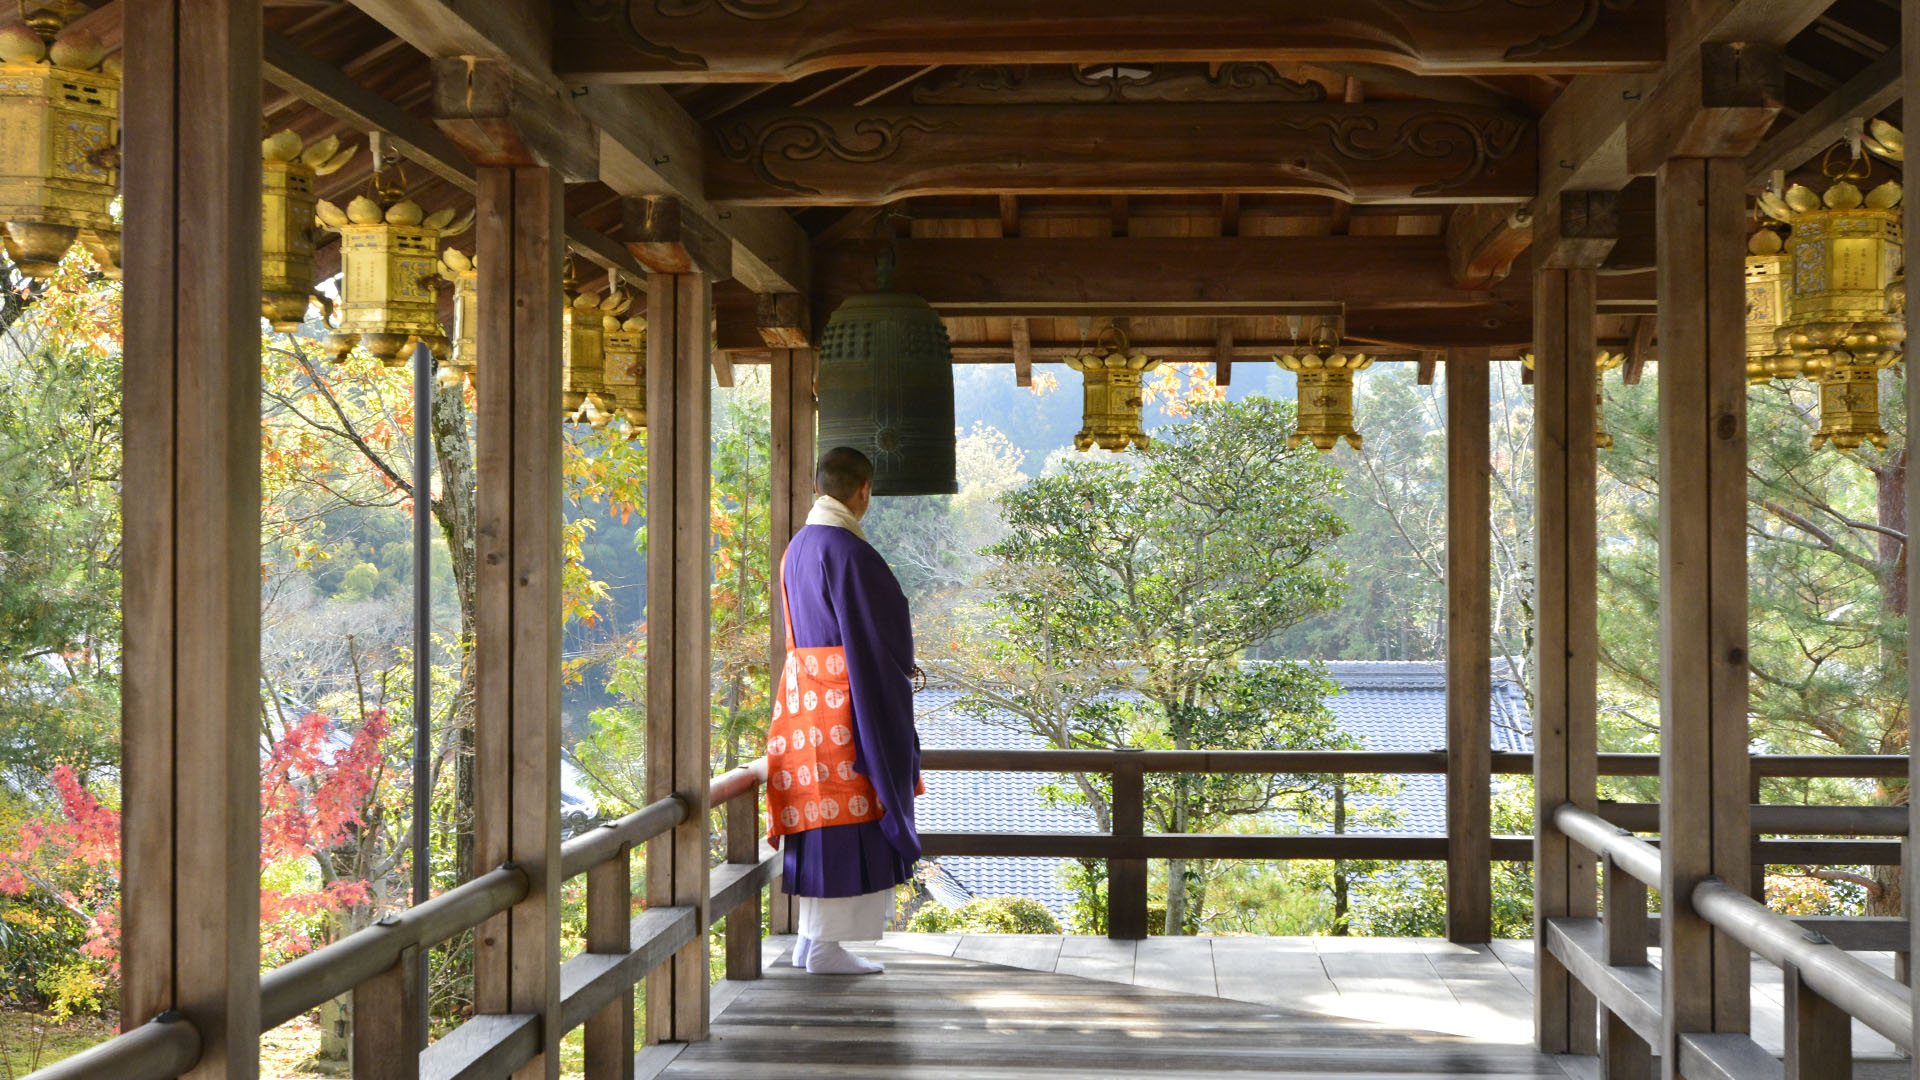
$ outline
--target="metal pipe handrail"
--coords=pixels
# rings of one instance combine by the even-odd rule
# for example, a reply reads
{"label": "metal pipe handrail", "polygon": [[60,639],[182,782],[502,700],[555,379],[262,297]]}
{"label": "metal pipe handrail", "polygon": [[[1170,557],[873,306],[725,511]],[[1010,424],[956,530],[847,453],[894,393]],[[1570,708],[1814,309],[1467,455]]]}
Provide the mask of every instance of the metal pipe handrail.
{"label": "metal pipe handrail", "polygon": [[[1441,749],[1426,751],[1186,751],[1105,749],[1034,750],[928,749],[922,752],[922,768],[931,771],[1110,772],[1121,760],[1137,764],[1144,772],[1354,774],[1439,774],[1447,771],[1447,752]],[[1752,755],[1749,760],[1754,776],[1765,778],[1905,778],[1908,768],[1906,755],[1815,755]],[[1658,754],[1605,753],[1596,755],[1599,776],[1658,776]],[[1530,774],[1534,769],[1532,753],[1503,751],[1492,753],[1492,773],[1502,775]]]}
{"label": "metal pipe handrail", "polygon": [[1617,867],[1651,888],[1659,889],[1661,880],[1661,858],[1659,850],[1622,827],[1611,824],[1598,815],[1569,803],[1562,803],[1553,811],[1551,824],[1570,839],[1598,855],[1609,857]]}
{"label": "metal pipe handrail", "polygon": [[1691,899],[1694,910],[1701,918],[1751,951],[1780,966],[1794,965],[1807,986],[1827,1001],[1890,1040],[1904,1052],[1914,1049],[1911,990],[1828,942],[1824,937],[1806,930],[1716,878],[1706,878],[1695,887]]}
{"label": "metal pipe handrail", "polygon": [[30,1074],[31,1080],[168,1080],[190,1070],[198,1063],[202,1049],[202,1038],[195,1025],[177,1013],[169,1012],[100,1044]]}

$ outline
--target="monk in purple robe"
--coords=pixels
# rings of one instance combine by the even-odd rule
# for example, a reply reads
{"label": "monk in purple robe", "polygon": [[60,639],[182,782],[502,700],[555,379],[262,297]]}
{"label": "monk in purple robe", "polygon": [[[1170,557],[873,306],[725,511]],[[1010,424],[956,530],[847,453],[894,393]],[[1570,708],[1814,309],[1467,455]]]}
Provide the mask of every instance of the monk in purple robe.
{"label": "monk in purple robe", "polygon": [[[842,649],[852,722],[850,737],[843,723],[846,699],[829,688],[820,695],[843,711],[814,727],[812,753],[836,759],[839,778],[859,787],[860,795],[843,785],[829,791],[835,765],[817,764],[823,781],[812,788],[805,818],[787,810],[783,889],[795,897],[799,936],[792,962],[816,974],[862,974],[882,971],[882,966],[846,951],[841,942],[878,940],[892,911],[894,889],[909,879],[922,850],[914,819],[914,798],[920,779],[920,750],[914,720],[911,675],[916,669],[908,602],[887,563],[865,539],[859,523],[870,503],[874,467],[860,451],[842,447],[826,452],[815,473],[816,503],[786,549],[783,584],[795,650],[821,650],[789,662],[789,669],[811,667],[822,656],[821,669],[838,674]],[[791,722],[780,718],[789,693],[799,702],[803,686],[826,685],[791,681],[806,671],[790,671],[784,684],[775,684],[776,716],[769,734],[770,806],[784,774],[811,770],[783,764]],[[830,824],[833,817],[849,817],[842,803],[875,819]],[[801,795],[799,788],[785,787],[780,795]],[[822,724],[833,734],[823,740]]]}

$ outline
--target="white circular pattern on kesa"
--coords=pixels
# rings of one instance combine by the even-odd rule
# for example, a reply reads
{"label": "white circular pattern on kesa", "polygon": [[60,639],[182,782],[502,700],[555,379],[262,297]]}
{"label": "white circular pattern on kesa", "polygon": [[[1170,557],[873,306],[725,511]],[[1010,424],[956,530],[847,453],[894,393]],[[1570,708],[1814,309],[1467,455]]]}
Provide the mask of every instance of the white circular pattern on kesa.
{"label": "white circular pattern on kesa", "polygon": [[781,821],[784,827],[791,829],[797,827],[800,821],[800,815],[798,810],[790,805],[781,810]]}
{"label": "white circular pattern on kesa", "polygon": [[828,708],[832,710],[838,710],[846,704],[847,696],[844,692],[836,689],[829,689],[824,692],[824,700]]}
{"label": "white circular pattern on kesa", "polygon": [[857,817],[863,817],[868,813],[869,803],[865,796],[855,795],[849,798],[847,809],[850,814]]}
{"label": "white circular pattern on kesa", "polygon": [[814,777],[814,773],[812,769],[806,766],[802,766],[795,770],[797,779],[801,787],[806,787],[813,783]]}
{"label": "white circular pattern on kesa", "polygon": [[772,779],[773,787],[777,790],[783,791],[787,790],[792,786],[793,778],[790,770],[781,770]]}
{"label": "white circular pattern on kesa", "polygon": [[809,822],[813,822],[818,820],[820,815],[820,810],[818,804],[812,801],[805,803],[804,809],[806,817]]}
{"label": "white circular pattern on kesa", "polygon": [[805,748],[807,744],[805,730],[800,728],[796,728],[791,731],[790,744],[795,751],[800,750]]}
{"label": "white circular pattern on kesa", "polygon": [[811,712],[817,709],[819,703],[817,694],[811,690],[807,690],[803,697],[804,711]]}
{"label": "white circular pattern on kesa", "polygon": [[787,748],[787,740],[784,736],[776,735],[772,735],[768,742],[768,753],[772,755],[777,755],[785,753]]}
{"label": "white circular pattern on kesa", "polygon": [[838,763],[837,770],[839,779],[843,781],[850,782],[855,778],[856,772],[851,761],[844,760]]}
{"label": "white circular pattern on kesa", "polygon": [[787,686],[791,690],[796,689],[798,685],[798,673],[797,669],[793,664],[789,663],[786,667],[785,672]]}
{"label": "white circular pattern on kesa", "polygon": [[816,763],[814,767],[816,779],[821,783],[825,783],[829,777],[829,770],[827,765],[823,763]]}
{"label": "white circular pattern on kesa", "polygon": [[818,677],[820,670],[820,665],[818,657],[809,653],[804,658],[804,664],[808,675]]}
{"label": "white circular pattern on kesa", "polygon": [[816,726],[809,728],[809,735],[812,742],[815,746],[819,746],[823,744],[824,738],[822,731]]}
{"label": "white circular pattern on kesa", "polygon": [[772,719],[776,721],[782,716],[782,702],[776,697],[773,703]]}
{"label": "white circular pattern on kesa", "polygon": [[797,690],[789,689],[786,699],[789,712],[798,712],[800,705],[800,698]]}
{"label": "white circular pattern on kesa", "polygon": [[829,654],[827,661],[827,670],[829,674],[837,676],[842,674],[846,667],[844,658],[840,653]]}
{"label": "white circular pattern on kesa", "polygon": [[823,799],[819,805],[821,816],[828,821],[836,819],[840,813],[840,807],[837,801],[830,799]]}
{"label": "white circular pattern on kesa", "polygon": [[833,725],[829,732],[829,736],[834,744],[838,746],[846,746],[852,741],[852,733],[849,727],[845,725]]}

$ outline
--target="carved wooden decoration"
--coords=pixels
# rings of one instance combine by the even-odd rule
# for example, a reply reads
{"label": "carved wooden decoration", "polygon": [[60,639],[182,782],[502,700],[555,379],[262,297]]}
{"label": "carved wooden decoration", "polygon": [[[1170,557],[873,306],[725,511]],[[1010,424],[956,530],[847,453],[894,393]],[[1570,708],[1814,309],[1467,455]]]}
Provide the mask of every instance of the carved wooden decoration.
{"label": "carved wooden decoration", "polygon": [[1649,0],[1356,0],[1336,5],[1314,0],[1201,0],[1171,5],[1148,0],[1053,6],[1022,0],[589,0],[568,0],[555,14],[555,69],[567,79],[589,82],[781,81],[828,69],[862,66],[1088,62],[1235,61],[1374,62],[1430,74],[1523,71],[1581,73],[1653,70],[1664,60],[1664,7]]}
{"label": "carved wooden decoration", "polygon": [[967,65],[942,70],[914,87],[912,95],[916,105],[976,105],[1140,103],[1296,103],[1325,101],[1329,93],[1320,83],[1285,78],[1269,63],[1238,62],[1215,65],[1191,64],[1107,65],[1092,68],[1022,65]]}
{"label": "carved wooden decoration", "polygon": [[905,109],[825,109],[750,113],[720,123],[708,162],[707,195],[717,202],[778,205],[873,205],[908,196],[939,194],[1264,192],[1319,194],[1352,201],[1517,201],[1532,197],[1537,166],[1533,124],[1514,114],[1480,107],[1423,102],[1382,102],[1369,104],[1057,106],[930,106]]}

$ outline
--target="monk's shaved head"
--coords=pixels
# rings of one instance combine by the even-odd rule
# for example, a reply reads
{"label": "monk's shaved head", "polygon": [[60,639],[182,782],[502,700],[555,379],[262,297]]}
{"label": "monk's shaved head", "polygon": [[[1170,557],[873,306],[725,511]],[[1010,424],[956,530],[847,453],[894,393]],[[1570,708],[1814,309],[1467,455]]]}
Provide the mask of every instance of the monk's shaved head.
{"label": "monk's shaved head", "polygon": [[845,503],[873,480],[874,470],[871,461],[862,453],[854,448],[842,446],[827,451],[819,460],[814,476],[816,491]]}

